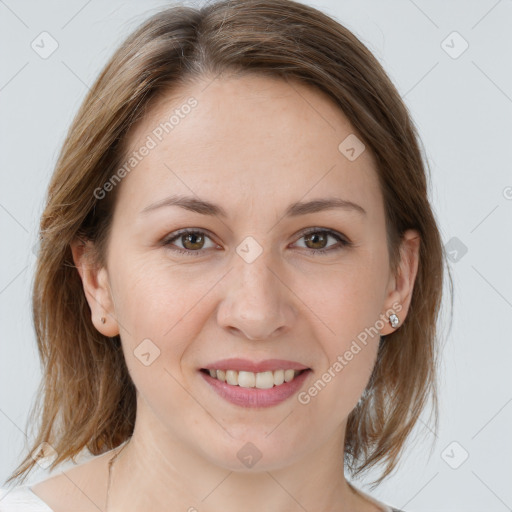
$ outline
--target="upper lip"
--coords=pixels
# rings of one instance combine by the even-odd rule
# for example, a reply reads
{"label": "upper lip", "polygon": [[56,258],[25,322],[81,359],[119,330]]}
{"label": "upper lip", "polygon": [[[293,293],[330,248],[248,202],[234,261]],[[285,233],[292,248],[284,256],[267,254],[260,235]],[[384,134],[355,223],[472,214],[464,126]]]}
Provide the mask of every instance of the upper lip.
{"label": "upper lip", "polygon": [[246,371],[256,373],[268,371],[273,371],[281,369],[285,370],[287,369],[302,370],[309,369],[309,367],[295,361],[279,359],[270,359],[258,362],[240,358],[229,358],[216,361],[209,364],[203,368],[208,369]]}

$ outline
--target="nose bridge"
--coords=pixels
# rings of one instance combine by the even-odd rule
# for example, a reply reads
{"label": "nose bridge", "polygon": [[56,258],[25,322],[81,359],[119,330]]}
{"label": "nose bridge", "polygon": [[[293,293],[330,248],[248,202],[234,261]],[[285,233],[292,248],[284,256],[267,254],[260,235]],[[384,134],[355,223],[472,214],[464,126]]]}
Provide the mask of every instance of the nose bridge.
{"label": "nose bridge", "polygon": [[251,237],[247,237],[237,248],[223,302],[219,310],[218,320],[221,326],[241,331],[248,339],[263,339],[273,335],[275,331],[282,331],[290,317],[287,313],[290,307],[286,300],[286,293],[280,279],[275,275],[279,273],[270,249],[265,249]]}
{"label": "nose bridge", "polygon": [[241,256],[235,265],[235,271],[236,277],[239,281],[241,294],[249,300],[260,301],[267,304],[278,294],[276,279],[274,274],[270,269],[272,266],[271,255],[269,249],[261,254],[253,261],[247,261]]}

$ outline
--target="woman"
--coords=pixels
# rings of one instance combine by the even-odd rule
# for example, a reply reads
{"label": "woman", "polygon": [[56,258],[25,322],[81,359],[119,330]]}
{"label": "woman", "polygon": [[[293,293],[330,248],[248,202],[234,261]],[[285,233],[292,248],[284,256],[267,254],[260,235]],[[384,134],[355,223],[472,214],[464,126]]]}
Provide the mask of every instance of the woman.
{"label": "woman", "polygon": [[52,461],[51,469],[87,450],[98,457],[30,486],[19,485],[0,502],[1,510],[14,510],[14,503],[25,502],[25,510],[64,511],[223,510],[394,511],[345,480],[344,468],[354,477],[381,463],[385,466],[377,485],[394,469],[407,439],[430,397],[437,422],[436,371],[436,323],[440,305],[445,260],[438,230],[428,199],[425,171],[415,130],[402,100],[379,63],[351,32],[318,10],[289,0],[221,1],[201,8],[171,7],[153,16],[125,41],[99,76],[73,122],[51,181],[41,223],[41,244],[34,286],[33,307],[38,344],[45,371],[41,426],[32,450],[7,482],[24,478],[44,454]]}

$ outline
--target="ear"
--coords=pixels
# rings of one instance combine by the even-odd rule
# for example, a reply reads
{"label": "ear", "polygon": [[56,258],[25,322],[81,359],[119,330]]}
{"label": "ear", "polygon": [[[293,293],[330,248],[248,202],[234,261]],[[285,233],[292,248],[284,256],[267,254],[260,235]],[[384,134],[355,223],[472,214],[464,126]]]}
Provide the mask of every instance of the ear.
{"label": "ear", "polygon": [[[403,235],[400,247],[400,260],[397,271],[397,274],[390,277],[387,294],[384,306],[383,318],[385,318],[385,325],[381,330],[381,335],[386,335],[391,333],[398,329],[405,319],[407,315],[412,297],[413,290],[418,268],[419,260],[419,252],[421,240],[419,233],[415,230],[409,229]],[[389,316],[393,313],[397,315],[400,322],[394,329],[389,321]]]}
{"label": "ear", "polygon": [[[115,313],[115,309],[109,282],[109,278],[107,269],[103,267],[99,268],[94,262],[93,254],[94,246],[90,240],[84,241],[77,239],[70,244],[74,262],[81,278],[86,298],[88,302],[91,312],[91,319],[93,324],[100,333],[108,337],[112,337],[119,334],[119,329]],[[105,318],[105,324],[100,320]]]}

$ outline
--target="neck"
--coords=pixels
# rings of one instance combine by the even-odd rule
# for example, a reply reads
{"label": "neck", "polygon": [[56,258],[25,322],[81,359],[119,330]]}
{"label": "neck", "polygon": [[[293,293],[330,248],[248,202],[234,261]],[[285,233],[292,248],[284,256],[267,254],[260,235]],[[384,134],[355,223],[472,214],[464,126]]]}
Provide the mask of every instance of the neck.
{"label": "neck", "polygon": [[[219,461],[212,461],[169,433],[149,414],[138,414],[133,437],[122,447],[112,467],[108,504],[108,512],[120,510],[164,510],[170,508],[192,512],[196,510],[234,512],[242,509],[248,512],[301,510],[352,512],[356,510],[374,511],[378,509],[371,506],[353,491],[346,481],[343,472],[343,455],[340,448],[344,435],[344,429],[316,450],[285,466],[270,467],[258,462],[248,470],[234,471],[219,465]],[[264,463],[264,455],[260,461]]]}

